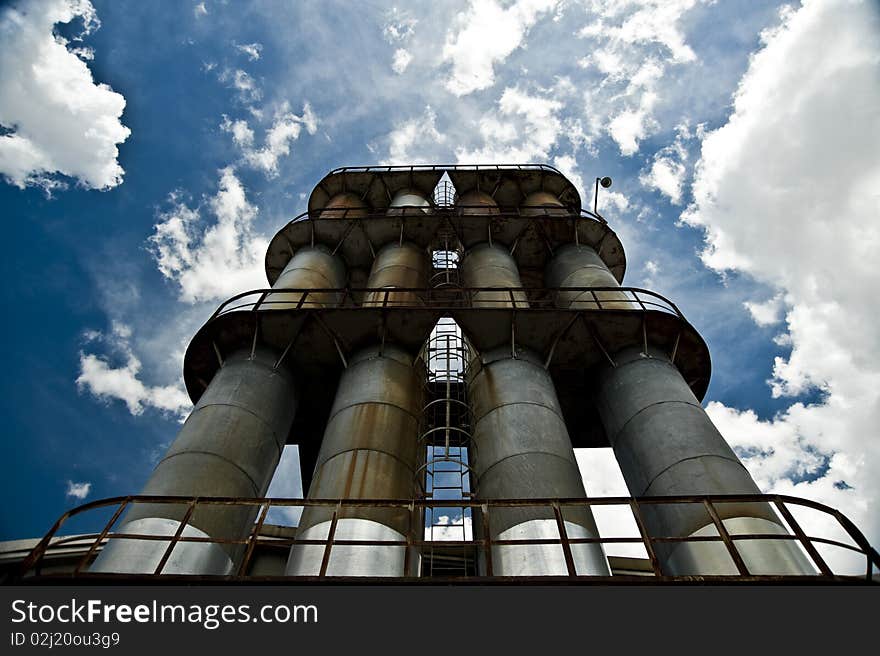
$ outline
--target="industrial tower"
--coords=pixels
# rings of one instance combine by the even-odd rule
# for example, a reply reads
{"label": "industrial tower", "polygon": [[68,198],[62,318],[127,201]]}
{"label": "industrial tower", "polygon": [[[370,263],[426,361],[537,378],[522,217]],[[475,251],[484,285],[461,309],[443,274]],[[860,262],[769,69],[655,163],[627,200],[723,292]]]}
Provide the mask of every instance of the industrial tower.
{"label": "industrial tower", "polygon": [[[583,210],[578,190],[559,171],[546,165],[436,166],[340,168],[327,174],[312,191],[306,213],[285,225],[270,243],[264,264],[271,288],[244,293],[223,304],[194,337],[185,355],[184,376],[194,409],[142,492],[182,501],[131,504],[113,532],[146,538],[110,538],[90,572],[226,575],[242,570],[248,539],[264,521],[266,508],[258,503],[197,503],[193,498],[262,499],[286,444],[298,444],[307,499],[286,563],[285,576],[416,577],[441,571],[443,559],[425,532],[444,524],[464,527],[461,544],[474,543],[473,576],[610,576],[609,567],[572,447],[613,447],[631,496],[647,500],[637,518],[643,534],[663,538],[649,544],[655,571],[666,576],[761,574],[779,576],[816,574],[812,548],[793,539],[772,503],[747,498],[761,492],[700,405],[710,377],[710,357],[704,341],[673,304],[653,292],[621,286],[627,262],[619,238],[600,214]],[[747,499],[713,504],[686,496],[739,495]],[[458,502],[461,513],[438,524],[431,515]],[[652,497],[681,498],[678,502],[650,504]],[[764,539],[730,539],[753,534]]]}

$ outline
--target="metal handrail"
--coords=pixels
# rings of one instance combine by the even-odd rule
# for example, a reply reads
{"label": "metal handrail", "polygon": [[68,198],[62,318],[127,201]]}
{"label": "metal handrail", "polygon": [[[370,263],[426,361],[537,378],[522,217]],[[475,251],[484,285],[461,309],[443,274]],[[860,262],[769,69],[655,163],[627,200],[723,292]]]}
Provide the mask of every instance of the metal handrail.
{"label": "metal handrail", "polygon": [[[444,216],[460,216],[464,217],[489,216],[493,218],[533,220],[540,218],[548,218],[561,221],[571,221],[577,219],[592,220],[607,226],[607,220],[599,214],[585,209],[574,212],[560,206],[550,205],[520,206],[497,206],[456,204],[451,206],[435,205],[428,207],[421,205],[407,205],[377,208],[341,207],[321,208],[301,213],[288,221],[287,225],[309,220],[321,220],[336,221],[348,219],[359,221],[368,221],[372,219],[423,217],[433,214]],[[388,214],[388,210],[393,210],[394,214]]]}
{"label": "metal handrail", "polygon": [[325,177],[335,174],[357,172],[361,173],[368,172],[410,172],[455,170],[468,171],[493,171],[539,170],[553,172],[565,177],[559,170],[552,166],[545,164],[441,164],[431,165],[427,164],[421,165],[375,165],[339,167],[330,171]]}
{"label": "metal handrail", "polygon": [[[656,292],[636,287],[454,287],[392,287],[290,288],[266,288],[242,292],[224,301],[211,316],[209,321],[233,312],[255,312],[260,311],[329,309],[345,307],[344,301],[370,294],[370,302],[354,307],[366,309],[386,308],[483,309],[508,309],[515,303],[518,311],[562,309],[556,302],[558,293],[588,295],[587,299],[579,297],[571,302],[572,309],[610,309],[629,312],[655,310],[676,316],[683,321],[687,320],[675,304]],[[506,297],[498,299],[486,298],[486,293],[506,292]],[[281,294],[300,296],[296,300],[277,298]],[[328,297],[339,296],[338,303],[328,303]],[[608,293],[623,295],[610,298],[599,296]],[[521,294],[526,295],[529,306],[525,307]],[[620,307],[628,303],[632,307]]]}
{"label": "metal handrail", "polygon": [[[486,576],[491,579],[491,546],[560,544],[568,554],[572,544],[642,544],[650,559],[655,581],[692,581],[694,576],[671,576],[663,573],[654,549],[657,544],[691,542],[722,542],[740,568],[740,575],[703,575],[702,580],[733,581],[743,579],[759,581],[826,580],[875,582],[874,569],[880,569],[880,556],[853,522],[839,511],[818,502],[786,495],[770,494],[744,495],[691,495],[652,497],[539,498],[531,499],[455,499],[454,506],[480,511],[484,536],[462,541],[442,541],[444,545],[476,548],[486,554],[489,568]],[[41,575],[42,562],[54,550],[73,544],[89,548],[68,578],[116,578],[121,580],[183,577],[192,580],[261,580],[246,576],[247,566],[257,544],[285,550],[295,545],[323,545],[327,551],[337,545],[430,547],[439,543],[408,535],[406,540],[368,540],[336,539],[333,531],[324,539],[268,537],[260,534],[269,509],[275,507],[325,507],[333,510],[333,524],[344,508],[394,508],[408,511],[416,519],[425,509],[450,507],[450,500],[432,499],[296,499],[229,497],[195,497],[132,495],[92,501],[65,512],[22,562],[15,583],[21,583],[59,576],[55,574]],[[107,540],[119,538],[169,542],[164,555],[168,557],[178,542],[196,542],[246,546],[245,557],[236,574],[223,576],[161,574],[161,564],[154,574],[101,574],[84,571],[88,561]],[[564,508],[590,508],[594,506],[628,506],[639,529],[639,537],[570,538],[565,534],[563,521],[558,538],[524,539],[492,539],[487,528],[493,511],[500,508],[535,507],[552,509],[560,522]],[[740,540],[789,540],[801,545],[818,567],[820,573],[792,576],[751,574],[745,567],[736,545]],[[240,539],[184,536],[182,529],[194,509],[211,505],[260,508],[259,516],[252,529]],[[644,507],[665,504],[699,504],[707,508],[719,535],[681,536],[650,535],[643,518]],[[720,519],[717,506],[726,503],[770,503],[776,507],[792,530],[793,534],[730,534]],[[172,535],[163,535],[114,532],[113,528],[125,510],[138,503],[186,505],[188,509],[180,528]],[[834,519],[856,546],[825,537],[808,535],[792,515],[789,506],[798,506],[820,511]],[[816,550],[816,543],[847,549],[866,557],[865,576],[836,574]],[[70,518],[98,509],[115,506],[115,512],[100,532],[57,538],[58,533]],[[623,580],[626,576],[604,577],[578,575],[569,561],[569,579]],[[516,577],[517,581],[534,580],[545,581],[548,577]],[[301,578],[284,576],[274,580],[297,580]]]}

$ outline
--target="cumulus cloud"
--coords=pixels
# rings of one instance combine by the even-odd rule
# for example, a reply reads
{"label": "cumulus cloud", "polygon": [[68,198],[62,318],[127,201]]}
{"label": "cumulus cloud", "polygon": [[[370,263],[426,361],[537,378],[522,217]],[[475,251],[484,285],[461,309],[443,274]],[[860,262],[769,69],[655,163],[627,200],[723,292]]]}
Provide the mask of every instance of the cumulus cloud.
{"label": "cumulus cloud", "polygon": [[781,313],[784,307],[783,302],[783,298],[781,294],[777,295],[763,302],[751,301],[744,302],[744,306],[750,314],[757,325],[762,326],[767,326],[776,324],[781,321]]}
{"label": "cumulus cloud", "polygon": [[208,11],[205,2],[198,2],[194,7],[194,15],[198,18],[207,15]]}
{"label": "cumulus cloud", "polygon": [[404,48],[398,48],[394,53],[392,64],[392,70],[398,74],[403,74],[409,65],[412,59],[412,56],[410,52]]}
{"label": "cumulus cloud", "polygon": [[446,88],[458,97],[493,86],[495,77],[495,65],[503,61],[519,47],[531,27],[541,18],[557,6],[558,0],[517,0],[505,8],[496,0],[472,0],[467,9],[457,14],[447,35],[442,53],[443,61],[451,63],[451,72],[445,83]]}
{"label": "cumulus cloud", "polygon": [[654,154],[650,168],[642,172],[639,179],[641,184],[651,189],[655,189],[669,198],[672,203],[677,205],[681,203],[687,169],[685,163],[688,158],[688,153],[685,143],[691,136],[687,124],[683,123],[676,128],[676,136],[673,143],[659,150]]}
{"label": "cumulus cloud", "polygon": [[590,53],[578,62],[583,68],[594,69],[602,75],[600,82],[585,89],[584,100],[590,117],[589,132],[593,137],[606,132],[617,144],[622,155],[629,156],[638,152],[640,142],[655,132],[660,127],[653,115],[660,99],[661,82],[671,67],[694,62],[697,56],[686,42],[680,26],[681,19],[697,4],[699,0],[647,0],[640,2],[622,3],[615,0],[593,0],[589,11],[596,18],[577,33],[590,44]]}
{"label": "cumulus cloud", "polygon": [[[268,239],[254,233],[253,224],[258,209],[247,200],[245,189],[231,167],[220,170],[219,188],[216,194],[197,207],[192,209],[184,203],[179,193],[173,193],[169,198],[171,209],[159,215],[160,220],[154,227],[154,233],[149,239],[150,249],[163,276],[179,285],[180,300],[188,303],[224,299],[243,290],[261,288],[266,285],[263,258],[268,245]],[[203,216],[206,212],[216,220],[209,225],[204,225]]]}
{"label": "cumulus cloud", "polygon": [[[459,163],[476,163],[495,162],[504,163],[546,161],[563,128],[563,123],[558,115],[563,106],[562,102],[551,96],[533,94],[516,86],[506,88],[499,99],[496,110],[485,112],[478,122],[479,132],[484,144],[474,149],[458,148],[456,154]],[[571,167],[573,159],[563,159],[562,164]]]}
{"label": "cumulus cloud", "polygon": [[472,517],[462,509],[448,508],[434,508],[433,513],[445,512],[442,514],[436,514],[433,518],[429,515],[428,520],[432,523],[425,529],[425,540],[432,541],[461,541],[473,539],[473,532]]}
{"label": "cumulus cloud", "polygon": [[80,500],[84,500],[89,495],[92,483],[90,482],[75,482],[67,480],[66,496]]}
{"label": "cumulus cloud", "polygon": [[577,189],[581,197],[582,205],[587,205],[589,201],[589,197],[581,174],[579,170],[577,161],[575,156],[571,154],[555,156],[552,161],[552,165],[560,171]]}
{"label": "cumulus cloud", "polygon": [[650,170],[640,177],[640,181],[646,186],[657,190],[669,198],[673,204],[681,204],[683,180],[686,172],[684,164],[669,157],[658,154],[653,160]]}
{"label": "cumulus cloud", "polygon": [[422,114],[410,120],[399,123],[387,137],[388,149],[388,157],[380,163],[384,165],[419,164],[429,161],[428,155],[437,144],[443,144],[446,140],[446,136],[438,131],[436,124],[436,113],[430,106],[426,106]]}
{"label": "cumulus cloud", "polygon": [[220,128],[232,135],[233,141],[241,150],[244,161],[251,167],[262,171],[269,177],[278,176],[278,163],[281,158],[289,155],[291,143],[299,138],[302,128],[305,127],[308,133],[313,135],[317,130],[317,118],[308,102],[304,105],[302,116],[291,113],[289,104],[284,102],[275,115],[272,125],[267,129],[262,147],[255,146],[255,135],[247,121],[242,119],[233,121],[224,115]]}
{"label": "cumulus cloud", "polygon": [[[870,540],[880,541],[880,478],[880,443],[872,437],[880,420],[880,330],[874,305],[864,294],[880,286],[880,271],[873,264],[880,242],[880,224],[876,221],[880,202],[880,165],[876,146],[880,141],[880,40],[880,12],[875,3],[850,0],[806,1],[801,8],[783,10],[779,25],[762,34],[763,47],[754,54],[734,96],[734,111],[726,125],[704,136],[693,185],[694,202],[681,217],[685,223],[705,230],[704,263],[717,271],[737,270],[779,289],[788,308],[785,319],[791,355],[775,358],[771,387],[773,395],[781,398],[819,390],[822,400],[812,403],[796,402],[770,421],[760,421],[753,413],[711,404],[710,411],[729,439],[743,450],[746,463],[765,489],[800,494],[840,508],[868,531]],[[753,302],[749,309],[758,321],[773,319],[772,307]]]}
{"label": "cumulus cloud", "polygon": [[654,288],[656,285],[656,277],[661,273],[662,269],[661,265],[654,260],[645,260],[640,286],[644,288]]}
{"label": "cumulus cloud", "polygon": [[[669,53],[672,61],[678,63],[693,61],[696,57],[694,52],[686,43],[678,24],[684,14],[695,6],[699,0],[641,0],[637,2],[624,2],[605,0],[593,0],[590,4],[591,11],[596,17],[595,21],[581,29],[580,36],[602,36],[615,44],[627,44],[633,46],[663,46]],[[603,52],[598,56],[609,58],[612,63],[619,63],[619,50],[612,48]]]}
{"label": "cumulus cloud", "polygon": [[89,48],[72,48],[70,42],[52,32],[56,24],[81,20],[84,28],[73,40],[80,40],[100,26],[94,7],[87,0],[34,0],[0,9],[0,40],[4,44],[0,64],[0,172],[8,182],[20,188],[35,184],[49,191],[65,186],[57,175],[70,176],[86,189],[108,189],[121,184],[124,172],[117,159],[118,145],[128,138],[130,130],[119,121],[126,103],[124,97],[103,83],[96,83],[86,62],[94,56]]}
{"label": "cumulus cloud", "polygon": [[92,353],[80,352],[80,373],[75,382],[79,390],[88,392],[101,401],[121,400],[132,415],[141,415],[149,407],[182,419],[191,407],[190,400],[181,385],[151,386],[144,383],[140,378],[142,363],[134,353],[130,344],[132,332],[127,325],[113,321],[111,333],[107,334],[89,330],[84,337],[89,344],[102,343],[110,350],[110,355],[122,363],[115,367],[109,357],[96,355]]}
{"label": "cumulus cloud", "polygon": [[609,190],[600,189],[599,206],[600,213],[603,213],[603,207],[610,206],[620,213],[625,213],[631,209],[633,205],[623,193]]}

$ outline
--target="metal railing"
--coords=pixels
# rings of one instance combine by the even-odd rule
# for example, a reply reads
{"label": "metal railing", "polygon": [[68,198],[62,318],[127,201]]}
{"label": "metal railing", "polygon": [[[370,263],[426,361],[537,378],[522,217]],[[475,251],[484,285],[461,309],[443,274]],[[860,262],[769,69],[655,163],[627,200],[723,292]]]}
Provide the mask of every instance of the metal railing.
{"label": "metal railing", "polygon": [[459,171],[522,171],[535,170],[551,172],[564,176],[559,170],[552,166],[544,164],[444,164],[429,165],[390,165],[386,166],[376,165],[339,167],[330,171],[325,177],[332,175],[345,173],[396,172],[417,172],[448,171],[452,170]]}
{"label": "metal railing", "polygon": [[[417,206],[397,206],[393,208],[334,207],[316,209],[302,213],[289,220],[287,225],[299,222],[321,220],[337,220],[368,221],[377,219],[424,218],[433,214],[443,217],[457,217],[474,218],[479,216],[490,217],[494,219],[529,220],[548,218],[563,222],[572,222],[576,220],[591,220],[607,226],[607,220],[599,214],[585,209],[575,212],[559,206],[549,205],[523,207],[519,206],[465,205],[456,203],[452,205]],[[389,209],[393,209],[393,214],[388,213]]]}
{"label": "metal railing", "polygon": [[[252,290],[235,295],[221,304],[209,320],[232,312],[337,308],[351,307],[376,308],[429,308],[449,310],[474,308],[491,309],[545,310],[550,309],[586,309],[632,311],[659,311],[686,320],[675,304],[656,292],[636,287],[544,287],[540,288],[518,287],[443,287],[434,288],[419,287],[369,288],[352,287],[336,288],[275,288]],[[523,304],[523,293],[528,301],[528,308]],[[566,300],[560,303],[559,294],[564,294]],[[365,298],[370,299],[365,303],[359,302]]]}
{"label": "metal railing", "polygon": [[[857,527],[844,514],[820,503],[784,495],[692,495],[684,496],[479,500],[459,499],[455,504],[479,514],[479,529],[475,526],[472,540],[444,541],[441,545],[471,547],[483,567],[483,574],[467,578],[476,581],[594,582],[603,583],[626,582],[635,579],[640,583],[693,581],[726,582],[877,582],[875,571],[880,569],[880,556]],[[127,496],[94,501],[65,512],[22,563],[14,583],[64,579],[169,580],[288,581],[315,580],[378,581],[360,577],[329,577],[326,573],[332,549],[337,546],[365,546],[404,549],[408,559],[441,543],[423,539],[421,519],[426,509],[448,506],[450,501],[418,499],[367,500],[363,499],[289,499],[210,497]],[[642,545],[650,563],[649,576],[590,576],[577,572],[571,546],[585,543]],[[663,570],[657,551],[661,544],[711,542],[723,544],[739,574],[673,576]],[[492,559],[493,549],[510,545],[559,545],[569,573],[565,576],[494,577]],[[412,529],[403,541],[336,539],[337,520],[350,508],[393,508],[409,514]],[[112,539],[161,541],[166,544],[163,555],[154,571],[141,574],[119,574],[88,572],[88,565],[103,546]],[[238,546],[241,554],[235,571],[226,575],[164,574],[163,570],[177,544],[184,542],[198,542]],[[799,545],[815,566],[815,574],[783,575],[750,572],[739,550],[738,542],[790,540]],[[247,507],[258,509],[257,519],[247,534],[238,539],[183,536],[183,530],[196,510],[208,506]],[[330,508],[333,516],[326,539],[302,539],[264,536],[263,529],[270,508],[317,507]],[[643,516],[647,508],[673,504],[699,504],[712,519],[718,535],[680,536],[651,535]],[[293,545],[316,545],[324,547],[321,569],[316,576],[248,576],[256,548],[288,552]],[[588,507],[592,509],[610,506],[626,507],[638,528],[638,536],[605,536],[575,539],[566,533],[565,513]],[[540,508],[557,521],[558,537],[514,540],[492,538],[493,512],[506,508]],[[721,522],[719,508],[728,503],[767,503],[773,506],[790,529],[791,533],[734,534]],[[174,535],[124,533],[115,529],[125,511],[140,503],[186,506],[182,520]],[[809,535],[795,518],[791,508],[807,508],[824,514],[848,535],[849,543],[823,536]],[[99,532],[59,538],[59,534],[71,518],[104,509],[113,509],[112,515]],[[825,544],[864,557],[864,574],[846,574],[829,564],[818,551]],[[41,571],[52,554],[75,546],[81,547],[82,555],[67,574]],[[418,582],[447,581],[451,577],[415,577]],[[403,581],[405,577],[384,580]]]}

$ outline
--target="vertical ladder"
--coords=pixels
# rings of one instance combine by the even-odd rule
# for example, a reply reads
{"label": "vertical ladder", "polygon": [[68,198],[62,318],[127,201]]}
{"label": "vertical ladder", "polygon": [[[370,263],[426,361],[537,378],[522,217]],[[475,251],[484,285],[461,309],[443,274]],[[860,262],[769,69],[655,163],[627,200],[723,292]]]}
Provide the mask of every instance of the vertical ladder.
{"label": "vertical ladder", "polygon": [[452,319],[442,317],[432,331],[425,350],[425,360],[427,367],[427,400],[422,417],[420,436],[425,455],[425,463],[420,481],[426,499],[447,501],[451,504],[425,509],[425,540],[430,543],[423,553],[424,574],[430,576],[466,576],[474,573],[474,560],[473,545],[455,544],[473,541],[471,508],[454,505],[454,501],[472,498],[468,450],[471,434],[471,416],[467,397],[466,366],[468,359],[468,347],[459,327]]}

